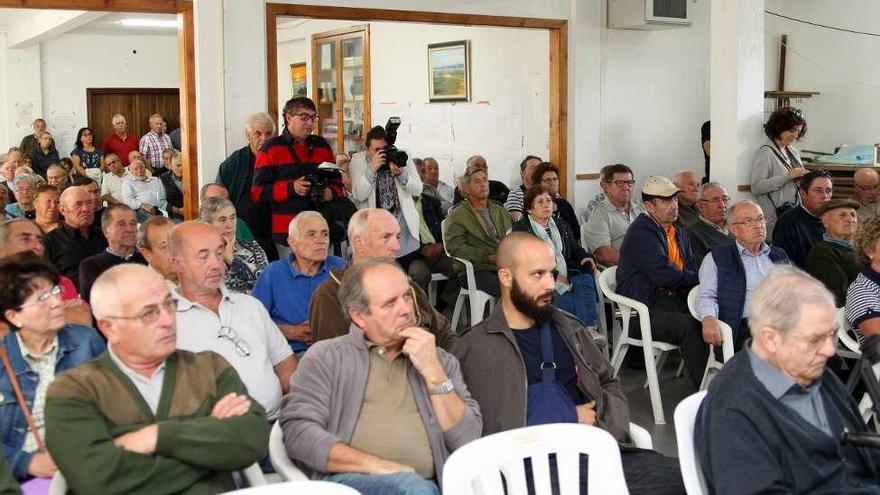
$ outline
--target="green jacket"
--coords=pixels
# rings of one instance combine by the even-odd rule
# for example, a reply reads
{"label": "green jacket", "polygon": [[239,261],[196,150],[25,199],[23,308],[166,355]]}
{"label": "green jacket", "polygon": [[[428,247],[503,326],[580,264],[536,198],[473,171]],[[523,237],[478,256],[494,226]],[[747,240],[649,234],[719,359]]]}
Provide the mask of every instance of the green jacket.
{"label": "green jacket", "polygon": [[806,261],[806,271],[826,286],[834,295],[837,307],[843,307],[846,302],[846,295],[849,287],[861,270],[861,265],[854,250],[833,242],[822,240],[812,247]]}
{"label": "green jacket", "polygon": [[[209,352],[194,353],[178,350],[166,359],[164,379],[157,414],[153,414],[133,383],[114,363],[108,353],[60,375],[49,387],[45,408],[47,448],[66,479],[71,492],[83,494],[213,494],[235,489],[231,473],[257,462],[267,454],[268,428],[264,410],[256,401],[251,400],[251,410],[244,415],[220,420],[211,416],[211,411],[219,399],[230,393],[246,394],[247,390],[232,367],[219,355]],[[147,455],[125,450],[114,445],[113,438],[154,423],[158,425],[158,438],[154,455]]]}
{"label": "green jacket", "polygon": [[[449,213],[445,225],[445,246],[451,256],[465,259],[471,262],[476,270],[497,270],[496,265],[488,263],[488,257],[497,253],[499,243],[490,239],[485,232],[477,215],[472,209],[467,202],[462,202]],[[505,237],[512,227],[509,211],[501,206],[489,200],[488,205],[490,217],[500,238]]]}

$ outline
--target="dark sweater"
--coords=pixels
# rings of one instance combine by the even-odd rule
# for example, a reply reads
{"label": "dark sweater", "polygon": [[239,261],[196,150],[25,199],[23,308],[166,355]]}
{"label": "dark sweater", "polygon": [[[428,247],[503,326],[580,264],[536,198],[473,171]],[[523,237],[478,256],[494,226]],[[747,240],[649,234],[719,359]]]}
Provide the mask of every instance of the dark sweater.
{"label": "dark sweater", "polygon": [[172,175],[174,173],[169,170],[161,175],[159,178],[165,190],[166,195],[166,199],[169,205],[168,210],[169,215],[173,218],[178,218],[183,219],[182,215],[172,213],[172,206],[178,208],[183,208],[183,201],[184,197],[183,192],[174,181]]}
{"label": "dark sweater", "polygon": [[122,258],[106,250],[102,252],[86,258],[81,262],[79,270],[79,288],[83,299],[88,302],[90,299],[90,294],[91,288],[97,278],[103,273],[114,266],[125,263],[135,263],[147,265],[146,261],[136,248],[130,257],[126,258]]}
{"label": "dark sweater", "polygon": [[558,195],[554,200],[557,208],[552,217],[559,223],[561,221],[566,223],[571,231],[571,232],[575,234],[575,240],[579,245],[580,235],[580,225],[573,207],[566,199]]}
{"label": "dark sweater", "polygon": [[733,243],[733,238],[725,234],[701,219],[698,219],[686,228],[697,267],[701,266],[703,260],[710,250],[716,246]]}
{"label": "dark sweater", "polygon": [[821,240],[812,247],[806,262],[806,271],[820,281],[834,294],[837,307],[844,307],[846,300],[846,292],[861,270],[861,266],[853,249],[841,245],[827,240]]}
{"label": "dark sweater", "polygon": [[44,238],[45,251],[44,257],[56,267],[61,274],[78,283],[80,263],[88,257],[102,252],[107,246],[107,242],[98,222],[94,222],[89,228],[89,238],[83,237],[79,230],[73,229],[63,222],[60,227],[48,233]]}
{"label": "dark sweater", "polygon": [[791,209],[780,217],[777,221],[773,233],[773,245],[783,249],[793,264],[800,268],[805,268],[808,255],[814,244],[820,241],[824,232],[824,227],[819,219],[808,212],[802,205]]}
{"label": "dark sweater", "polygon": [[744,495],[761,493],[834,494],[880,494],[880,451],[841,445],[839,438],[844,428],[850,431],[867,431],[855,403],[845,387],[830,370],[825,369],[820,390],[829,423],[836,438],[832,438],[811,425],[796,412],[773,397],[755,375],[747,352],[740,352],[731,359],[712,382],[696,418],[694,433],[694,444],[710,493]]}

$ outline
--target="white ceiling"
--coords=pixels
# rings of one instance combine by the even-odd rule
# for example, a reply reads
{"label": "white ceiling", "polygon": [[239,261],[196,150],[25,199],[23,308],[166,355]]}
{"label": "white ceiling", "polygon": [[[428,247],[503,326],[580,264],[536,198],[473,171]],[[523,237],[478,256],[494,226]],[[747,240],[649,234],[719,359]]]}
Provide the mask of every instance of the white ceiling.
{"label": "white ceiling", "polygon": [[[177,36],[177,27],[156,27],[124,26],[119,23],[124,19],[137,19],[171,21],[175,21],[177,16],[173,14],[121,13],[106,13],[82,26],[72,26],[64,32],[88,34],[123,35],[140,34]],[[72,11],[0,8],[0,32],[8,33],[22,27],[37,24],[37,16],[55,13],[68,13]],[[62,32],[55,32],[55,37],[64,33]]]}

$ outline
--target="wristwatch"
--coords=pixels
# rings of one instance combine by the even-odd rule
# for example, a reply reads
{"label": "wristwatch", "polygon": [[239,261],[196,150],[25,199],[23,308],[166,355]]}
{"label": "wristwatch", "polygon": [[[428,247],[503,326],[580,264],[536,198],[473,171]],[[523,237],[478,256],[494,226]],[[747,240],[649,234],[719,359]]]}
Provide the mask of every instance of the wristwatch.
{"label": "wristwatch", "polygon": [[453,379],[449,378],[437,386],[429,389],[429,395],[439,395],[446,394],[450,393],[454,391]]}

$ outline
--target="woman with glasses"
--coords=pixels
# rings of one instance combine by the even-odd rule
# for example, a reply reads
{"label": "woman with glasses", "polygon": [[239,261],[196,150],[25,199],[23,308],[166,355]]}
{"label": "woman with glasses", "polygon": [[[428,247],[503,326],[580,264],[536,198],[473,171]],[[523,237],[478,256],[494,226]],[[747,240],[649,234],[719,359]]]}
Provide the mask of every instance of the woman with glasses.
{"label": "woman with glasses", "polygon": [[88,176],[100,184],[101,176],[102,150],[94,145],[94,133],[90,127],[82,127],[78,132],[74,148],[70,155],[73,169],[80,175]]}
{"label": "woman with glasses", "polygon": [[860,340],[862,335],[880,335],[880,218],[876,217],[867,220],[859,226],[853,240],[853,243],[862,265],[861,271],[849,287],[846,296],[845,312],[848,322],[856,329]]}
{"label": "woman with glasses", "polygon": [[790,107],[782,107],[773,112],[764,126],[764,130],[768,139],[757,151],[754,158],[751,173],[751,191],[762,208],[766,217],[768,234],[772,234],[777,219],[786,211],[798,203],[797,182],[806,172],[797,149],[792,145],[807,133],[807,123],[800,110]]}
{"label": "woman with glasses", "polygon": [[14,181],[14,196],[16,201],[5,206],[5,213],[12,218],[26,218],[32,220],[36,218],[36,211],[34,201],[34,194],[38,186],[45,182],[40,177],[35,174],[28,174],[20,175],[16,174]]}
{"label": "woman with glasses", "polygon": [[[4,337],[3,346],[9,359],[0,370],[0,433],[4,447],[5,460],[18,480],[39,477],[49,478],[55,473],[56,467],[50,455],[44,448],[44,408],[47,389],[58,374],[102,354],[105,350],[105,343],[94,329],[80,325],[66,324],[58,273],[53,267],[31,252],[23,252],[0,261],[0,308],[4,322],[13,330]],[[37,435],[30,429],[14,389],[7,367],[12,369],[37,431]]]}
{"label": "woman with glasses", "polygon": [[258,277],[268,267],[268,260],[265,252],[256,241],[250,240],[238,239],[236,235],[236,227],[237,215],[234,205],[227,199],[214,197],[205,199],[200,205],[199,219],[220,229],[223,236],[227,242],[226,259],[227,270],[224,282],[227,288],[237,292],[250,293]]}
{"label": "woman with glasses", "polygon": [[53,137],[49,132],[45,131],[40,134],[38,142],[38,146],[30,152],[29,157],[31,160],[31,168],[41,177],[46,178],[48,167],[53,164],[60,162],[60,158],[55,146]]}
{"label": "woman with glasses", "polygon": [[554,201],[550,188],[539,183],[528,189],[522,202],[527,214],[512,225],[512,230],[531,233],[545,241],[553,250],[556,260],[558,273],[554,305],[575,315],[587,326],[595,326],[597,322],[597,295],[593,273],[595,265],[590,255],[577,244],[576,238],[565,221],[557,221],[553,219]]}

